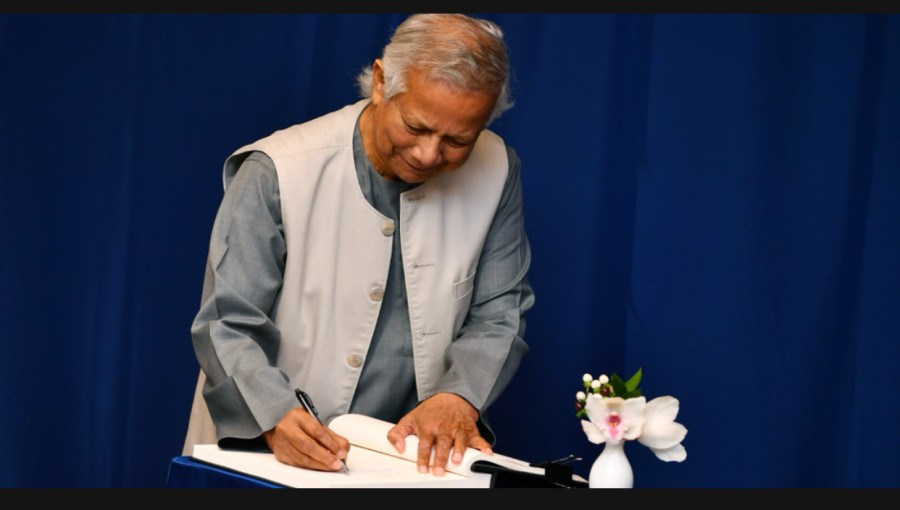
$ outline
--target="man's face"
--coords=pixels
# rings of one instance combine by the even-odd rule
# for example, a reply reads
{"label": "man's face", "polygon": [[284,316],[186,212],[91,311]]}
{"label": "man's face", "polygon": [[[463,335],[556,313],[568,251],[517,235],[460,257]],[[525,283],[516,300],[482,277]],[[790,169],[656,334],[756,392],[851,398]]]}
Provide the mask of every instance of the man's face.
{"label": "man's face", "polygon": [[407,90],[385,101],[383,95],[383,78],[380,61],[376,61],[374,68],[372,102],[362,120],[362,132],[366,153],[376,168],[385,178],[413,183],[423,182],[437,174],[457,169],[467,160],[480,133],[484,128],[495,105],[496,95],[476,94],[458,91],[442,83],[424,79],[414,70],[407,77]]}

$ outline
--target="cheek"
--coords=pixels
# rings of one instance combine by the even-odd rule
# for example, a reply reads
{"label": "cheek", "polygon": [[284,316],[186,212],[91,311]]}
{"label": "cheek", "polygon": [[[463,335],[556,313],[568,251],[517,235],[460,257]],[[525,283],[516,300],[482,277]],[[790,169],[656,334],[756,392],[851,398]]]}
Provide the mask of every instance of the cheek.
{"label": "cheek", "polygon": [[385,131],[385,135],[383,139],[384,143],[395,149],[402,149],[414,146],[416,141],[414,136],[409,133],[404,129],[391,129]]}

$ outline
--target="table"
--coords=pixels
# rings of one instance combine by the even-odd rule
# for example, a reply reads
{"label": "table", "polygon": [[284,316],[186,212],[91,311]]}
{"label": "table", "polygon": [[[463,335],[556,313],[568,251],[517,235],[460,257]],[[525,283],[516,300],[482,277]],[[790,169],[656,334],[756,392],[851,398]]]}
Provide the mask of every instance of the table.
{"label": "table", "polygon": [[[279,484],[193,459],[188,456],[179,456],[171,459],[168,472],[166,484],[166,488],[287,488],[283,485]],[[499,488],[551,488],[553,484],[537,480],[532,477],[524,478],[504,473],[496,473],[492,487]],[[571,476],[571,471],[562,475],[563,479]],[[580,484],[576,482],[575,486],[586,488],[586,484]]]}
{"label": "table", "polygon": [[168,472],[166,484],[166,488],[284,488],[284,486],[224,468],[197,461],[188,456],[179,456],[171,459]]}

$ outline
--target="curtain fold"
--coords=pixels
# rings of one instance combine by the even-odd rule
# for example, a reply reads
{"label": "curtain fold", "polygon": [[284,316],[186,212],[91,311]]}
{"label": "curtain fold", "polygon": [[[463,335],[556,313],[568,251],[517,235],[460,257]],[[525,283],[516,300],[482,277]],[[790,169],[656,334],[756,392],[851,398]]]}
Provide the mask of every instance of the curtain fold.
{"label": "curtain fold", "polygon": [[[505,14],[483,15],[502,24],[512,53],[514,107],[491,126],[520,153],[536,303],[529,315],[526,339],[532,349],[509,389],[490,412],[501,453],[536,461],[579,455],[575,470],[586,477],[599,446],[588,443],[574,412],[583,373],[628,375],[642,367],[644,395],[678,397],[688,456],[683,463],[664,463],[637,442],[626,446],[638,487],[900,487],[900,400],[893,391],[900,350],[900,200],[900,14]],[[230,151],[274,131],[356,101],[355,74],[378,55],[403,14],[1,14],[0,21],[0,322],[5,349],[0,359],[0,487],[164,487],[170,458],[180,455],[197,372],[188,328],[198,307],[210,228],[222,194],[221,165]]]}

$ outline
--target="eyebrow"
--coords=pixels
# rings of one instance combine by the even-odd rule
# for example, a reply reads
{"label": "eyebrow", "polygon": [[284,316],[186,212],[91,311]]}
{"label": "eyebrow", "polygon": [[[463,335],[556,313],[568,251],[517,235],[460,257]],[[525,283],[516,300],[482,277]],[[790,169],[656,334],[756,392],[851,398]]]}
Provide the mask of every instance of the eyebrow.
{"label": "eyebrow", "polygon": [[[417,130],[423,130],[431,132],[435,130],[424,124],[418,119],[409,119],[407,113],[403,108],[399,108],[401,120],[408,126]],[[443,137],[461,145],[468,145],[473,143],[478,137],[477,132],[474,136],[456,135],[446,135]]]}

